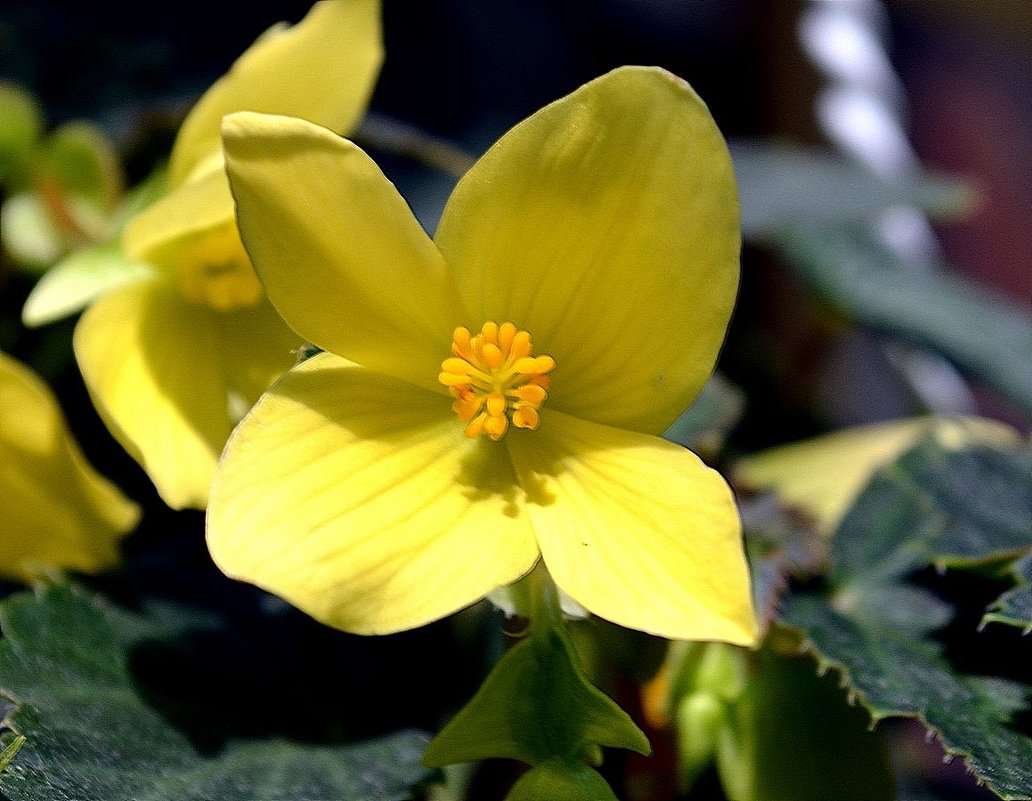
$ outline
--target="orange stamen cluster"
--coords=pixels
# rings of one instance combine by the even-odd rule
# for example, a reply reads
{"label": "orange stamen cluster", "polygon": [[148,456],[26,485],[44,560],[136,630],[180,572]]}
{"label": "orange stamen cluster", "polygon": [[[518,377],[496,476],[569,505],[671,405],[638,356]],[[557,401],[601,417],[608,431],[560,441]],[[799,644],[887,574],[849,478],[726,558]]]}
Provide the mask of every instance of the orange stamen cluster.
{"label": "orange stamen cluster", "polygon": [[546,374],[555,368],[554,358],[545,355],[533,357],[531,335],[508,322],[499,325],[491,320],[483,324],[480,334],[474,335],[465,327],[455,328],[452,346],[453,357],[443,360],[439,381],[448,388],[455,400],[452,407],[461,421],[466,422],[465,435],[473,439],[484,433],[496,442],[505,434],[510,424],[518,428],[537,429],[540,419],[539,410],[546,397],[550,379]]}

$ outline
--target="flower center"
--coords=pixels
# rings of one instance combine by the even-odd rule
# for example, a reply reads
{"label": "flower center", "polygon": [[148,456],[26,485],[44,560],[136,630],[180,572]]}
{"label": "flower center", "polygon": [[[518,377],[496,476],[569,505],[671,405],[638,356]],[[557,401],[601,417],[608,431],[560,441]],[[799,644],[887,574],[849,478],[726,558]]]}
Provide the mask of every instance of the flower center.
{"label": "flower center", "polygon": [[480,334],[472,335],[466,327],[455,328],[451,350],[454,356],[443,361],[439,381],[448,388],[455,400],[451,406],[461,421],[467,423],[464,434],[472,439],[484,434],[497,441],[505,434],[510,424],[518,428],[536,429],[540,421],[539,410],[546,397],[550,379],[546,374],[555,368],[555,359],[546,355],[533,357],[531,335],[508,322],[499,325],[491,320],[483,324]]}
{"label": "flower center", "polygon": [[202,235],[184,248],[177,259],[177,272],[181,292],[188,300],[223,312],[255,305],[262,299],[264,292],[238,234],[235,226],[227,226]]}

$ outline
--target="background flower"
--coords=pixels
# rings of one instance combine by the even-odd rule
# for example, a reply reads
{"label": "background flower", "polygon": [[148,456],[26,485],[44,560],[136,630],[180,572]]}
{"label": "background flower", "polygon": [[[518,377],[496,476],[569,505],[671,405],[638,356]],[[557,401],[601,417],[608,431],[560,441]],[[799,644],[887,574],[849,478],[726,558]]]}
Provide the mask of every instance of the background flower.
{"label": "background flower", "polygon": [[0,547],[0,577],[26,582],[43,570],[54,567],[93,573],[118,563],[117,541],[139,521],[140,509],[91,467],[69,433],[56,400],[46,384],[25,365],[0,352]]}

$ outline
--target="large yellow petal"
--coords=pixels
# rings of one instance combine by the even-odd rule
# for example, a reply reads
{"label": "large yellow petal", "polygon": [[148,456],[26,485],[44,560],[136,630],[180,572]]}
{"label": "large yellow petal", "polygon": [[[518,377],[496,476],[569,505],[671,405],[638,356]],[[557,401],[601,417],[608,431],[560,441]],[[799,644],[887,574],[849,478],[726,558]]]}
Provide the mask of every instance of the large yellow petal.
{"label": "large yellow petal", "polygon": [[208,516],[208,544],[214,560],[225,572],[276,593],[324,623],[356,633],[387,633],[419,626],[460,609],[529,571],[539,555],[505,450],[464,438],[444,398],[408,383],[361,368],[328,353],[310,358],[276,383],[234,432],[216,476]]}
{"label": "large yellow petal", "polygon": [[559,587],[594,614],[624,626],[675,639],[720,640],[738,644],[752,644],[757,632],[736,504],[724,479],[689,451],[655,437],[604,426],[551,411],[538,431],[512,431],[506,438],[520,483],[528,495],[527,508],[545,563]]}
{"label": "large yellow petal", "polygon": [[391,183],[358,147],[325,129],[301,120],[242,112],[227,118],[224,125],[227,166],[237,205],[241,234],[268,295],[284,319],[303,339],[367,367],[443,392],[436,379],[443,359],[450,355],[452,332],[466,317],[444,261]]}
{"label": "large yellow petal", "polygon": [[118,562],[117,540],[138,522],[140,509],[90,466],[68,431],[55,398],[41,379],[13,358],[0,353],[0,576],[16,580],[30,580],[37,567],[53,566],[88,572],[101,570]]}
{"label": "large yellow petal", "polygon": [[232,427],[228,404],[228,388],[221,364],[218,313],[183,300],[169,282],[150,280],[124,286],[104,296],[89,308],[76,326],[74,341],[76,357],[95,405],[116,438],[150,475],[164,501],[174,508],[191,507],[204,508],[215,464]]}
{"label": "large yellow petal", "polygon": [[383,58],[379,0],[327,0],[315,4],[303,20],[291,28],[283,24],[273,27],[240,56],[229,72],[215,83],[197,103],[181,127],[173,149],[169,173],[173,184],[183,183],[199,161],[219,150],[221,117],[232,112],[244,110],[284,114],[308,119],[337,131],[350,131],[364,112]]}
{"label": "large yellow petal", "polygon": [[946,418],[924,417],[881,423],[838,431],[815,438],[768,449],[740,460],[735,467],[734,478],[743,485],[760,489],[773,488],[786,503],[804,508],[816,518],[823,531],[831,534],[876,470],[896,459],[925,436],[932,435],[946,447],[958,448],[975,443],[1013,444],[1018,438],[1017,432],[1001,422],[981,418]]}
{"label": "large yellow petal", "polygon": [[234,224],[234,206],[222,160],[219,158],[189,182],[179,186],[132,218],[127,224],[122,235],[123,247],[130,258],[143,260],[156,265],[172,268],[176,266],[179,255],[190,240],[213,230]]}
{"label": "large yellow petal", "polygon": [[704,104],[685,82],[657,68],[626,67],[596,79],[520,123],[498,141],[459,183],[446,207],[435,240],[455,272],[472,318],[465,324],[477,328],[484,319],[509,320],[532,333],[537,350],[557,359],[547,405],[596,422],[659,434],[687,407],[709,376],[724,336],[738,285],[739,225],[735,180],[726,146]]}

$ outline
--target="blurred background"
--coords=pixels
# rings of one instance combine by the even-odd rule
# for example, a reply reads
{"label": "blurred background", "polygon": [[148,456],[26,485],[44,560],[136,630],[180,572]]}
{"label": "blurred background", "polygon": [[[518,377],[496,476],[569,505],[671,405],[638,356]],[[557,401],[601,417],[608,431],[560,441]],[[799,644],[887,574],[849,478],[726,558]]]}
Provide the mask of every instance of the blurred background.
{"label": "blurred background", "polygon": [[[355,136],[371,151],[431,232],[453,184],[457,155],[445,149],[441,170],[408,155],[414,130],[475,157],[518,120],[613,67],[632,63],[661,65],[692,83],[730,141],[740,178],[746,242],[739,303],[720,364],[721,373],[742,390],[743,416],[731,433],[730,451],[743,452],[841,427],[929,412],[980,414],[1029,430],[1032,399],[1027,320],[1032,304],[1028,233],[1032,225],[1032,2],[1024,0],[384,0],[386,59],[367,123]],[[277,20],[300,20],[311,3],[163,0],[130,6],[53,0],[3,0],[0,4],[0,81],[18,84],[38,96],[51,127],[73,119],[91,119],[111,137],[127,166],[130,185],[141,180],[166,156],[180,121],[195,100],[265,28]],[[199,512],[172,513],[161,505],[143,472],[113,443],[88,401],[69,348],[73,319],[30,331],[20,324],[20,309],[35,279],[0,255],[0,348],[33,365],[55,387],[90,460],[146,506],[151,531],[201,527]],[[349,664],[351,681],[409,687],[396,697],[397,709],[424,709],[418,724],[433,728],[441,709],[460,703],[484,665],[473,657],[464,676],[446,652],[424,664],[425,675],[451,676],[427,702],[425,686],[391,682],[405,673],[398,656],[414,646],[432,655],[439,627],[371,644],[348,638],[327,639],[313,623],[296,620],[288,642],[271,643],[276,650],[335,651],[334,664]],[[131,539],[127,550],[150,582],[177,581],[157,564],[171,549],[191,552],[184,560],[204,561],[203,541],[170,536],[160,548]],[[329,674],[314,693],[327,706],[348,703],[386,730],[397,723],[369,692],[359,710]],[[938,761],[934,746],[914,741],[910,762]],[[983,798],[957,764],[958,798]],[[222,578],[212,575],[210,592],[223,593]]]}

